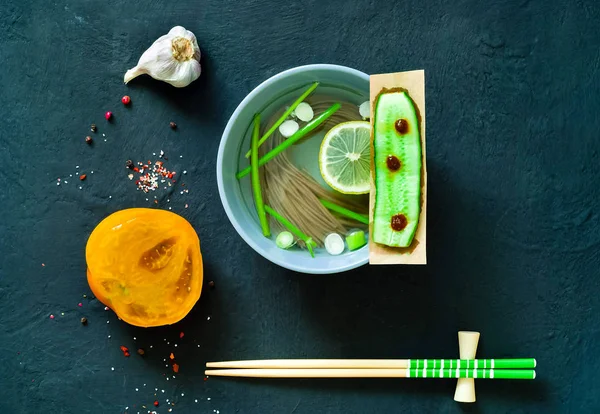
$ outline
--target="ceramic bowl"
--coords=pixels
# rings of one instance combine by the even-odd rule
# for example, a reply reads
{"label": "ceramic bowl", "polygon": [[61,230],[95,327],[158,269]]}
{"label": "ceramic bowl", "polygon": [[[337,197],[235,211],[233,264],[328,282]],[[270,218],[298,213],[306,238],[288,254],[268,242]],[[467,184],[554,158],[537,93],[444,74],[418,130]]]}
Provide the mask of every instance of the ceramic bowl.
{"label": "ceramic bowl", "polygon": [[[248,165],[248,160],[243,156],[250,147],[251,127],[254,114],[260,112],[263,120],[294,100],[313,82],[319,80],[320,84],[315,93],[323,93],[358,105],[369,98],[369,76],[357,70],[337,65],[318,64],[298,67],[284,71],[266,80],[249,93],[238,106],[228,121],[220,142],[217,161],[217,171],[218,189],[223,206],[230,221],[243,240],[258,253],[270,261],[293,271],[314,274],[326,274],[346,271],[368,263],[368,245],[354,251],[347,251],[337,256],[330,255],[323,249],[316,249],[315,258],[311,258],[307,251],[297,248],[286,250],[278,248],[275,243],[275,235],[268,239],[263,236],[253,201],[250,175],[238,180],[235,175],[238,170]],[[314,149],[303,150],[291,155],[297,163],[301,163],[317,180],[322,180],[318,171],[318,148],[321,141],[315,136]]]}

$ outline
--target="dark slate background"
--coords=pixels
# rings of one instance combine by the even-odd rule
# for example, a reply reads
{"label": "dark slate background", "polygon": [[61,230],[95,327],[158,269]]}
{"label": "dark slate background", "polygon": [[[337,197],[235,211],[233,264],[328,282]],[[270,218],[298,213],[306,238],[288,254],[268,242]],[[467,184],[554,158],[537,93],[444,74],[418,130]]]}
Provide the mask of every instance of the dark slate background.
{"label": "dark slate background", "polygon": [[[384,413],[403,412],[594,413],[600,411],[600,347],[599,280],[600,210],[598,161],[600,120],[600,4],[592,0],[389,1],[291,0],[146,2],[9,0],[0,5],[0,254],[0,413],[136,413],[159,399],[159,413],[168,413],[167,397],[174,413]],[[319,277],[292,273],[269,263],[244,244],[228,221],[218,198],[214,164],[220,137],[229,116],[246,94],[261,81],[287,68],[310,63],[337,63],[372,73],[426,69],[429,187],[427,267],[364,267],[345,274]],[[148,159],[163,149],[170,158],[169,167],[188,171],[185,181],[190,194],[158,192],[159,206],[180,213],[194,225],[202,241],[206,281],[215,280],[216,289],[205,288],[201,300],[187,318],[176,326],[154,329],[133,328],[121,322],[91,295],[85,277],[84,247],[91,230],[104,217],[121,208],[150,205],[126,177],[125,159]],[[479,356],[538,358],[538,379],[533,382],[478,381],[478,403],[468,406],[453,402],[454,381],[366,380],[284,381],[203,379],[203,364],[209,360],[286,357],[347,358],[457,357],[457,330],[481,330]],[[154,40],[178,23],[195,32],[202,49],[203,77],[181,91],[146,77],[124,86],[122,76]],[[182,369],[175,379],[163,360],[173,351]],[[83,143],[92,121],[99,125],[92,148]],[[130,109],[120,105],[124,93],[133,97]],[[133,350],[130,359],[122,356],[120,344]],[[107,124],[102,114],[113,110],[114,122]],[[80,184],[75,172],[87,173],[88,179]],[[87,328],[79,324],[82,315],[90,319]],[[180,125],[175,132],[168,128],[170,120]],[[143,358],[134,352],[140,346],[147,351]]]}

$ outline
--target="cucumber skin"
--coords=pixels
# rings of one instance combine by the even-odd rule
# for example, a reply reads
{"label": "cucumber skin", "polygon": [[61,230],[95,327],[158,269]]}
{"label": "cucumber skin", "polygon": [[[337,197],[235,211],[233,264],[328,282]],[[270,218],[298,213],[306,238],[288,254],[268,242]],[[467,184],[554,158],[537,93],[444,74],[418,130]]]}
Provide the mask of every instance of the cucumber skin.
{"label": "cucumber skin", "polygon": [[[376,97],[374,120],[374,140],[373,144],[375,184],[376,192],[373,219],[373,240],[377,243],[394,247],[407,247],[411,245],[418,227],[421,205],[421,180],[422,154],[418,116],[413,102],[406,91],[383,91]],[[394,231],[391,227],[391,217],[397,214],[404,214],[409,222],[402,231]],[[408,133],[401,135],[396,132],[394,125],[395,119],[405,118],[409,123],[410,128]],[[386,162],[388,155],[395,155],[401,160],[401,169],[392,173],[388,168]]]}

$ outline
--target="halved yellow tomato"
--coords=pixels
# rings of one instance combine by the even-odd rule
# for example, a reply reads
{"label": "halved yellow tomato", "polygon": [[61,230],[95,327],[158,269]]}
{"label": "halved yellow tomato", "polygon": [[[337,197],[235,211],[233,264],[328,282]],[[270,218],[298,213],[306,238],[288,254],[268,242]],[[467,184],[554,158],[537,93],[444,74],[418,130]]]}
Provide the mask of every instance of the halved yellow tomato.
{"label": "halved yellow tomato", "polygon": [[109,216],[99,223],[90,236],[86,246],[87,277],[91,290],[100,301],[115,311],[120,318],[130,324],[143,327],[161,326],[176,323],[185,317],[193,307],[200,297],[203,280],[203,269],[198,236],[188,221],[176,214],[169,211],[141,208],[135,208],[118,211]]}

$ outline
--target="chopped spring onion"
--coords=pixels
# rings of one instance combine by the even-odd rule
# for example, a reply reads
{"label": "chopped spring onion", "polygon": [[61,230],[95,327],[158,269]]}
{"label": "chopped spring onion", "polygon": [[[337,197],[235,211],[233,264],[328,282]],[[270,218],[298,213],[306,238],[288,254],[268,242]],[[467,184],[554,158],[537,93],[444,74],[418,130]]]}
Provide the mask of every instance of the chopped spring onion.
{"label": "chopped spring onion", "polygon": [[312,108],[308,103],[304,102],[301,102],[297,107],[294,112],[294,115],[300,120],[304,122],[308,122],[312,120],[314,116],[314,113]]}
{"label": "chopped spring onion", "polygon": [[336,233],[331,233],[325,238],[324,243],[326,251],[331,255],[339,255],[345,250],[344,241],[340,235]]}
{"label": "chopped spring onion", "polygon": [[[259,148],[272,134],[289,116],[300,103],[305,99],[316,89],[320,82],[315,82],[291,105],[264,135],[260,138],[259,143]],[[246,159],[250,157],[250,150],[245,155]]]}
{"label": "chopped spring onion", "polygon": [[284,231],[279,233],[276,239],[276,246],[282,249],[287,249],[294,245],[294,237],[292,233],[288,231]]}
{"label": "chopped spring onion", "polygon": [[370,101],[364,101],[359,107],[359,113],[361,117],[365,120],[370,118]]}
{"label": "chopped spring onion", "polygon": [[349,250],[353,251],[363,246],[367,243],[364,231],[356,231],[345,237],[346,238],[346,242],[348,246]]}
{"label": "chopped spring onion", "polygon": [[337,213],[353,219],[361,223],[365,224],[369,224],[369,219],[367,215],[357,213],[340,206],[324,199],[320,199],[320,202],[328,209]]}
{"label": "chopped spring onion", "polygon": [[261,225],[263,234],[266,237],[270,237],[270,230],[268,221],[264,207],[264,204],[261,191],[258,167],[258,141],[260,125],[260,114],[256,114],[254,118],[254,125],[251,143],[251,154],[252,186],[254,194],[254,200]]}
{"label": "chopped spring onion", "polygon": [[283,137],[288,138],[298,131],[299,127],[299,125],[296,121],[292,120],[289,120],[282,123],[279,128],[279,131]]}
{"label": "chopped spring onion", "polygon": [[[341,108],[341,104],[335,103],[323,113],[314,119],[299,130],[294,135],[287,139],[260,158],[258,163],[259,167],[266,163],[311,132],[318,127]],[[236,178],[240,179],[250,173],[251,169],[250,166],[237,173]]]}
{"label": "chopped spring onion", "polygon": [[313,258],[314,254],[313,248],[316,247],[316,243],[310,237],[305,234],[298,228],[288,220],[277,212],[267,205],[264,206],[266,212],[272,216],[297,237],[305,242],[306,246],[310,253]]}

